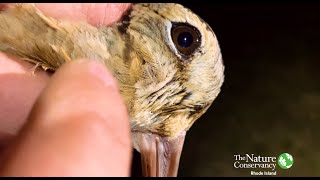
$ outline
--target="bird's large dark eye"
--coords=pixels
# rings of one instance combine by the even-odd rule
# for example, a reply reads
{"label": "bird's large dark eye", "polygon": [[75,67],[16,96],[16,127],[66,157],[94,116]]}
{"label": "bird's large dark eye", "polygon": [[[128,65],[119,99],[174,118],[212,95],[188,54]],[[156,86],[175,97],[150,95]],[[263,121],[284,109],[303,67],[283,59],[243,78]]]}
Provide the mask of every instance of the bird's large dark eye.
{"label": "bird's large dark eye", "polygon": [[171,37],[175,46],[179,52],[183,55],[188,56],[194,53],[200,45],[201,43],[201,36],[198,30],[194,27],[188,24],[184,23],[173,23],[171,31]]}

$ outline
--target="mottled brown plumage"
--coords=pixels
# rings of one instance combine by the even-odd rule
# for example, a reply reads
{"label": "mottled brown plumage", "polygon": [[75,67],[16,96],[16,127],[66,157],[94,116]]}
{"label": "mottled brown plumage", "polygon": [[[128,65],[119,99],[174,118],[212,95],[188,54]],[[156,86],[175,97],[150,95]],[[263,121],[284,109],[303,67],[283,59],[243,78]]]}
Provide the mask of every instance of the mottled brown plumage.
{"label": "mottled brown plumage", "polygon": [[[102,61],[113,74],[118,81],[121,94],[125,101],[130,117],[130,121],[133,138],[134,147],[143,154],[149,153],[150,149],[153,153],[176,154],[175,162],[178,166],[185,134],[195,121],[207,110],[219,93],[224,79],[224,68],[217,38],[211,28],[201,19],[191,11],[177,4],[134,4],[125,16],[122,21],[109,27],[94,27],[84,22],[77,22],[58,21],[44,15],[31,4],[18,4],[12,6],[0,14],[0,50],[7,53],[13,54],[38,65],[45,69],[56,70],[65,62],[85,57]],[[163,168],[149,173],[150,169],[147,164],[143,174],[153,176],[175,176],[178,170],[171,170],[165,163]],[[156,143],[156,149],[151,148],[151,144],[155,142],[163,143],[161,147]],[[156,157],[158,163],[162,163],[160,159]],[[163,149],[157,152],[157,148]],[[192,41],[188,44],[190,37]]]}

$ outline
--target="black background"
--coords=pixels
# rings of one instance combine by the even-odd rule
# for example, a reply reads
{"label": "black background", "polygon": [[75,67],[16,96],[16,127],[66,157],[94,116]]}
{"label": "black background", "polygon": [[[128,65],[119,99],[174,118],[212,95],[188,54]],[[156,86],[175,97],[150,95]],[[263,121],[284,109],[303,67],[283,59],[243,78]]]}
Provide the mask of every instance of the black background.
{"label": "black background", "polygon": [[[221,93],[206,114],[198,120],[188,132],[181,158],[178,176],[250,176],[250,169],[237,169],[233,167],[234,155],[247,153],[264,156],[278,156],[284,152],[290,153],[294,159],[294,165],[288,170],[284,170],[276,166],[277,176],[320,176],[320,170],[320,135],[319,131],[320,125],[320,85],[319,81],[320,73],[319,69],[320,65],[319,37],[320,27],[320,5],[309,3],[211,3],[192,3],[181,3],[197,14],[211,26],[219,40],[226,69],[225,74],[226,78]],[[139,154],[135,152],[133,174],[139,171]]]}

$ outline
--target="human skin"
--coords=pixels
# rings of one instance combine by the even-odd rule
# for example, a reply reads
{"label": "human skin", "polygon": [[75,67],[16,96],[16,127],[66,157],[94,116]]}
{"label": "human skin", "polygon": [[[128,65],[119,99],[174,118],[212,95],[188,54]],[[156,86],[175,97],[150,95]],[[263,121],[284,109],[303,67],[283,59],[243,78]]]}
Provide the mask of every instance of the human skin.
{"label": "human skin", "polygon": [[[0,176],[129,176],[131,161],[131,142],[129,126],[126,108],[118,91],[117,83],[107,69],[100,63],[86,59],[77,60],[65,64],[53,75],[38,68],[32,73],[34,65],[11,56],[0,53],[0,159]],[[91,3],[49,4],[44,3],[35,5],[46,14],[57,19],[76,21],[86,21],[93,25],[109,25],[119,20],[124,11],[126,11],[130,4],[97,4]],[[4,9],[8,4],[0,4],[0,9]]]}

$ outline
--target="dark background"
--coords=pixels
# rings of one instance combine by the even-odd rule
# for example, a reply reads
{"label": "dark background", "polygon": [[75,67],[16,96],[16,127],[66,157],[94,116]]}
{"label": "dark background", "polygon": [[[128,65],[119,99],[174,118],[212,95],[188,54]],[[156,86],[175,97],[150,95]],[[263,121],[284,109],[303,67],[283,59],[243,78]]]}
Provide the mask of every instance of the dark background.
{"label": "dark background", "polygon": [[[207,22],[211,26],[219,40],[226,69],[225,74],[226,78],[221,93],[206,114],[198,120],[188,132],[181,158],[178,176],[250,176],[250,169],[241,170],[233,168],[234,154],[252,153],[263,156],[278,156],[284,152],[290,153],[294,159],[294,165],[288,170],[284,170],[276,166],[277,176],[320,176],[320,135],[319,131],[320,125],[320,69],[319,33],[320,29],[320,5],[315,4],[289,3],[198,3],[183,3]],[[139,163],[139,154],[135,153],[134,163]]]}

